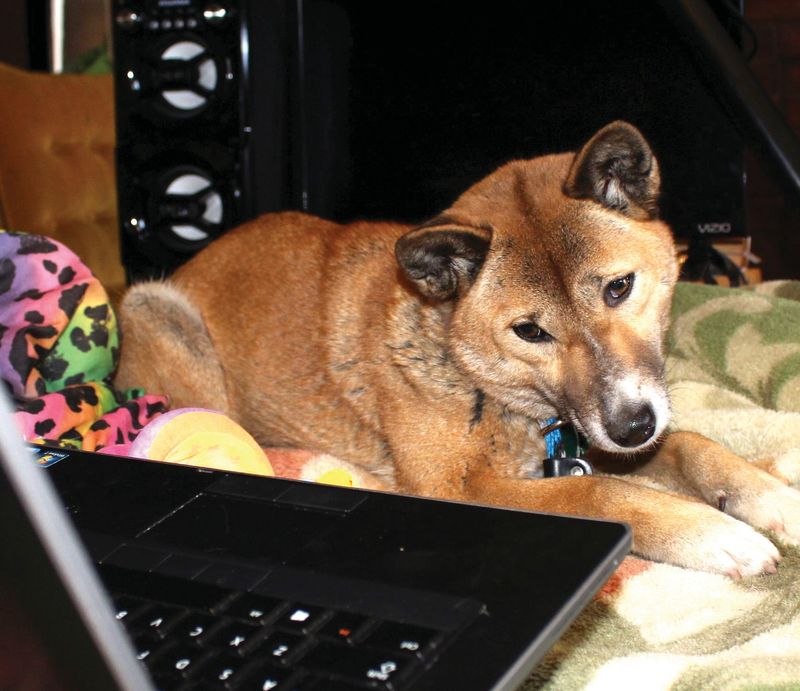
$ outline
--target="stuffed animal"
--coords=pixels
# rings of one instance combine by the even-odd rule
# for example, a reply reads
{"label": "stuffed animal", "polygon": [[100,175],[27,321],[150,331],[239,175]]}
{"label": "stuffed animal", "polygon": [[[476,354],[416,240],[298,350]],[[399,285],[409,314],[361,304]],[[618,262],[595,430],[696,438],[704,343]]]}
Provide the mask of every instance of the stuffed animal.
{"label": "stuffed animal", "polygon": [[266,454],[249,433],[227,416],[216,411],[198,408],[181,408],[166,412],[145,426],[130,446],[128,453],[131,456],[229,471],[235,471],[261,475],[274,475],[274,471]]}

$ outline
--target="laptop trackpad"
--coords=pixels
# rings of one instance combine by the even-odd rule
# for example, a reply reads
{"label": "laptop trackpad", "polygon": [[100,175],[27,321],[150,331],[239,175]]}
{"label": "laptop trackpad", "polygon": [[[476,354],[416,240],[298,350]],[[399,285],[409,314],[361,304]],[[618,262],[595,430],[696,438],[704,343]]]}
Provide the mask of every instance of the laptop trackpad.
{"label": "laptop trackpad", "polygon": [[215,557],[241,557],[267,564],[285,560],[316,538],[336,526],[338,516],[325,512],[274,503],[253,501],[228,497],[200,495],[143,533],[143,537],[165,544],[193,548]]}

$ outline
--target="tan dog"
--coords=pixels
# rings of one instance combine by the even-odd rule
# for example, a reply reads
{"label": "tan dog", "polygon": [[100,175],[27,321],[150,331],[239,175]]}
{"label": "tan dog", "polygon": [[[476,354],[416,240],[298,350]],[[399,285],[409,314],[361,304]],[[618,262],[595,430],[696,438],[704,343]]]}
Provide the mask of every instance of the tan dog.
{"label": "tan dog", "polygon": [[[318,449],[361,465],[401,492],[626,521],[634,528],[634,550],[647,557],[736,576],[773,572],[780,556],[773,544],[743,521],[794,543],[800,538],[800,493],[701,436],[677,432],[655,447],[670,418],[662,348],[678,266],[669,228],[657,219],[659,167],[642,135],[630,125],[615,122],[599,132],[578,152],[509,163],[468,190],[442,215],[420,227],[368,222],[339,225],[298,213],[268,214],[223,236],[180,269],[169,282],[133,286],[120,308],[124,341],[117,383],[169,395],[173,406],[204,406],[227,412],[265,445],[289,445]],[[553,415],[572,420],[597,451],[627,456],[627,474],[541,479],[545,447],[539,427]],[[633,452],[658,449],[649,464],[634,463]]]}

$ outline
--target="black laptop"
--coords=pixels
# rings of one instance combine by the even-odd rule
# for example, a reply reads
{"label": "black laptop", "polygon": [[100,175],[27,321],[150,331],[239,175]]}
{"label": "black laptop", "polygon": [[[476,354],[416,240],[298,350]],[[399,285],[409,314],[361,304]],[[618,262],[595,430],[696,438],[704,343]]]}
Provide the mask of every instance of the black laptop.
{"label": "black laptop", "polygon": [[[161,689],[339,691],[362,689],[470,690],[515,689],[613,571],[630,548],[630,529],[620,524],[455,503],[208,470],[59,449],[31,449],[20,444],[4,405],[0,417],[0,525],[1,537],[0,616],[6,621],[0,646],[8,660],[15,642],[35,640],[39,647],[33,663],[73,689],[156,688]],[[26,636],[8,636],[18,622]]]}

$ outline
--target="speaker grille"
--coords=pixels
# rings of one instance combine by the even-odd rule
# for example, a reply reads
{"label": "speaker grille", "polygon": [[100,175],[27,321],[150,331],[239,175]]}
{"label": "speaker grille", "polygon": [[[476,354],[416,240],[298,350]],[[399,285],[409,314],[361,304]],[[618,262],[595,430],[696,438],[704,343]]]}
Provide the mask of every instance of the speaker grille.
{"label": "speaker grille", "polygon": [[161,97],[168,106],[186,114],[193,113],[205,107],[213,96],[219,82],[217,65],[205,46],[195,40],[182,40],[171,44],[162,52],[157,72],[160,83]]}
{"label": "speaker grille", "polygon": [[165,183],[153,199],[154,206],[153,215],[157,218],[161,237],[165,243],[177,250],[190,252],[205,244],[222,231],[226,213],[223,193],[216,184],[211,174],[195,168],[181,168],[166,172]]}

